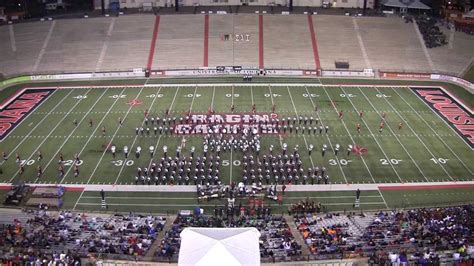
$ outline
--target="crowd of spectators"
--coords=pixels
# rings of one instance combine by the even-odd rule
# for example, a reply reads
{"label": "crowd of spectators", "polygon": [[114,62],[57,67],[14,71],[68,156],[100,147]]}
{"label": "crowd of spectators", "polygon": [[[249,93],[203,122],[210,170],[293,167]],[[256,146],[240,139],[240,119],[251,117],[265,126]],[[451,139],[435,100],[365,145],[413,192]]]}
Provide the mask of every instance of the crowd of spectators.
{"label": "crowd of spectators", "polygon": [[71,252],[72,251],[63,252],[59,252],[43,253],[40,251],[29,248],[24,251],[18,252],[12,250],[7,252],[1,253],[0,260],[1,264],[6,266],[29,265],[33,266],[34,265],[42,266],[51,265],[65,265],[76,266],[81,265],[81,259],[78,255]]}
{"label": "crowd of spectators", "polygon": [[447,44],[446,35],[440,31],[440,29],[437,25],[437,19],[427,16],[417,16],[416,20],[419,29],[423,37],[426,47],[431,48],[442,46]]}
{"label": "crowd of spectators", "polygon": [[[440,264],[448,256],[451,261],[461,262],[474,259],[474,205],[440,208],[427,208],[376,213],[367,215],[317,213],[320,208],[317,203],[307,199],[290,206],[295,224],[310,252],[315,259],[330,259],[363,256],[368,257],[369,264],[378,265],[412,263],[423,265]],[[165,218],[149,215],[86,215],[64,211],[56,214],[41,210],[29,212],[22,216],[14,216],[12,223],[0,224],[0,259],[7,265],[78,265],[80,256],[91,254],[109,254],[130,255],[136,257],[144,256],[165,224]],[[295,259],[301,256],[302,248],[295,239],[286,220],[283,216],[272,214],[271,208],[261,204],[233,206],[233,202],[226,207],[215,207],[213,215],[204,215],[198,212],[178,216],[160,241],[156,256],[163,260],[177,260],[180,244],[180,234],[185,227],[215,227],[219,228],[246,227],[256,227],[260,232],[260,251],[262,259],[290,257]],[[447,256],[443,251],[450,251]]]}
{"label": "crowd of spectators", "polygon": [[320,202],[316,202],[311,200],[307,199],[299,201],[299,202],[292,204],[288,207],[288,214],[290,215],[294,214],[313,213],[317,213],[321,212],[322,208],[322,206]]}
{"label": "crowd of spectators", "polygon": [[[115,254],[139,256],[144,254],[149,248],[157,236],[158,232],[162,230],[166,221],[165,218],[150,215],[144,216],[131,213],[127,215],[108,215],[104,216],[96,215],[88,216],[83,214],[64,211],[56,214],[41,210],[28,212],[23,220],[15,219],[10,223],[0,224],[0,247],[5,249],[20,250],[28,250],[21,256],[17,253],[8,259],[33,260],[56,260],[55,253],[59,254],[62,259],[66,259],[60,254],[66,254],[63,250],[75,250],[75,255],[98,254]],[[51,254],[49,259],[44,257],[44,253],[34,253],[43,251],[57,252]]]}
{"label": "crowd of spectators", "polygon": [[240,206],[240,211],[235,218],[223,215],[224,210],[221,208],[216,208],[214,216],[196,215],[178,215],[170,230],[165,233],[165,237],[162,241],[157,255],[162,258],[166,258],[171,259],[179,253],[180,241],[180,234],[185,227],[215,227],[219,228],[234,227],[256,227],[260,232],[260,252],[262,258],[270,258],[274,256],[278,256],[282,257],[289,256],[297,256],[301,254],[301,246],[296,242],[284,217],[271,214],[271,209],[260,207],[249,209]]}
{"label": "crowd of spectators", "polygon": [[363,256],[370,256],[370,261],[375,264],[396,263],[401,263],[414,260],[423,265],[439,261],[438,253],[434,251],[445,250],[456,250],[450,259],[459,260],[474,255],[474,236],[473,232],[474,224],[474,204],[456,207],[416,209],[404,211],[380,212],[368,217],[359,219],[370,219],[366,226],[361,226],[353,216],[332,217],[332,215],[320,216],[310,213],[300,214],[294,213],[295,222],[311,252],[316,255],[335,254],[340,257],[352,255]]}
{"label": "crowd of spectators", "polygon": [[149,248],[157,236],[158,232],[162,230],[165,223],[165,218],[153,216],[129,215],[115,215],[107,218],[95,217],[88,218],[83,218],[79,226],[82,232],[82,237],[75,239],[76,247],[82,250],[93,253],[102,253],[119,254],[139,256],[144,254]]}

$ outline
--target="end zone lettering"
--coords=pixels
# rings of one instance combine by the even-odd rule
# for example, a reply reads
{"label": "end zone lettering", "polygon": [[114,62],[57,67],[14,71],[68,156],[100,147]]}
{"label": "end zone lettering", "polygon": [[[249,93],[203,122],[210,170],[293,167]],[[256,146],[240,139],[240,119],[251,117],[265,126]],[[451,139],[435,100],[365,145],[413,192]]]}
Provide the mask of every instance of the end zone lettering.
{"label": "end zone lettering", "polygon": [[274,120],[278,118],[277,114],[272,113],[270,114],[214,114],[210,115],[204,114],[191,114],[189,117],[189,123],[180,124],[175,126],[174,130],[175,134],[182,135],[195,135],[212,133],[231,134],[237,134],[245,130],[256,130],[261,134],[278,134],[278,129]]}
{"label": "end zone lettering", "polygon": [[0,111],[0,141],[4,139],[18,124],[44,100],[55,90],[53,89],[29,89],[20,94]]}
{"label": "end zone lettering", "polygon": [[417,94],[426,103],[448,123],[464,140],[473,150],[474,148],[474,117],[471,111],[468,110],[449,95],[440,89],[432,88],[434,89],[420,88],[412,88]]}

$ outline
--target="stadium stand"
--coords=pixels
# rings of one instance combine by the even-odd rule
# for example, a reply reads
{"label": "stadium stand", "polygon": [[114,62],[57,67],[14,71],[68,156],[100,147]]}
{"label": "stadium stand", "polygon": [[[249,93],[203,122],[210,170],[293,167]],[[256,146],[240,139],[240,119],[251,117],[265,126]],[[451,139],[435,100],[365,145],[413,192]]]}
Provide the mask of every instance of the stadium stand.
{"label": "stadium stand", "polygon": [[335,61],[340,60],[348,61],[351,69],[362,69],[367,68],[356,35],[351,17],[334,16],[326,15],[313,16],[313,22],[316,33],[321,64],[322,69],[335,69]]}
{"label": "stadium stand", "polygon": [[68,250],[74,250],[75,255],[84,257],[90,253],[96,253],[117,254],[134,256],[143,255],[150,247],[159,232],[163,229],[166,219],[160,216],[130,214],[126,215],[87,215],[65,211],[57,213],[40,210],[38,211],[29,211],[25,213],[7,212],[2,211],[2,216],[0,228],[0,244],[4,255],[8,256],[7,253],[26,252],[30,254],[34,252],[49,252],[64,253]]}
{"label": "stadium stand", "polygon": [[[431,263],[457,264],[472,261],[474,254],[472,227],[474,205],[438,208],[428,208],[369,213],[315,213],[313,208],[306,208],[316,203],[305,199],[292,207],[299,205],[299,212],[292,212],[292,217],[273,214],[270,207],[257,205],[228,208],[215,206],[213,215],[204,215],[197,211],[179,214],[165,232],[158,237],[158,233],[165,228],[166,219],[161,216],[126,214],[83,214],[66,211],[56,212],[36,211],[2,210],[0,218],[0,257],[3,262],[13,262],[63,260],[74,261],[92,254],[102,254],[107,257],[118,259],[144,259],[144,255],[156,238],[156,252],[154,260],[163,261],[176,261],[179,252],[180,232],[186,227],[256,227],[261,233],[260,249],[262,261],[315,260],[358,258],[366,258],[371,265],[386,265],[386,263],[409,263],[416,265],[425,265]],[[287,221],[293,220],[297,229],[302,234],[303,242],[294,237]],[[301,245],[307,245],[311,254],[305,256]]]}
{"label": "stadium stand", "polygon": [[[239,14],[234,16],[234,33],[246,33],[250,35],[250,42],[234,43],[234,50],[233,59],[234,65],[251,66],[258,67],[259,56],[258,41],[258,16],[254,15],[244,14]],[[210,53],[212,54],[212,50]]]}
{"label": "stadium stand", "polygon": [[[307,24],[307,16],[302,15],[284,16],[274,15],[270,16],[264,16],[264,20],[263,24],[264,28],[264,37],[266,41],[264,43],[264,57],[265,67],[274,68],[312,69],[316,68],[312,57],[308,57],[313,55],[311,40]],[[291,62],[287,62],[288,57],[292,59]]]}
{"label": "stadium stand", "polygon": [[188,15],[182,15],[180,16],[161,16],[160,27],[156,43],[154,60],[153,64],[154,68],[194,68],[202,66],[203,48],[204,16]]}
{"label": "stadium stand", "polygon": [[[440,250],[456,250],[452,258],[460,260],[472,256],[472,250],[468,252],[468,246],[472,246],[472,205],[456,207],[419,209],[403,211],[381,212],[370,215],[347,215],[327,214],[323,217],[319,217],[312,214],[295,214],[294,218],[296,224],[311,252],[321,259],[328,258],[327,255],[336,255],[337,258],[359,256],[368,256],[373,263],[380,263],[384,265],[383,261],[406,263],[410,260],[440,260]],[[413,254],[409,258],[407,254]]]}
{"label": "stadium stand", "polygon": [[36,70],[37,71],[53,72],[59,70],[69,72],[75,72],[90,71],[95,69],[97,61],[100,55],[104,40],[109,24],[110,20],[101,18],[89,18],[91,19],[77,20],[76,19],[56,21],[49,43],[47,38],[40,40],[38,47],[46,44],[46,49]]}
{"label": "stadium stand", "polygon": [[367,54],[373,68],[391,70],[396,68],[400,71],[425,71],[430,72],[430,68],[428,62],[423,53],[422,47],[412,24],[406,24],[399,18],[380,18],[362,17],[357,19],[363,41],[366,48]]}
{"label": "stadium stand", "polygon": [[[0,71],[9,76],[25,73],[36,73],[129,70],[146,67],[155,23],[155,16],[148,14],[139,14],[116,17],[80,19],[75,18],[41,22],[29,22],[0,26],[0,37],[5,41],[0,44],[2,55],[0,62]],[[334,61],[347,61],[352,69],[361,70],[369,66],[375,69],[397,71],[428,72],[432,71],[413,24],[396,17],[356,17],[329,15],[313,15],[313,21],[322,69],[335,69]],[[209,66],[228,65],[259,67],[259,17],[255,14],[209,15]],[[186,68],[194,68],[203,66],[204,49],[204,16],[200,14],[194,15],[161,15],[153,65],[153,69]],[[263,46],[265,67],[286,68],[315,68],[307,17],[300,15],[287,16],[263,14],[264,41]],[[474,41],[473,36],[459,31],[451,33],[444,25],[439,28],[448,38],[448,45],[428,50],[428,55],[432,58],[434,71],[457,75],[469,62],[474,55],[474,51],[470,48]],[[249,41],[222,41],[222,36],[228,34],[249,34]],[[361,47],[364,47],[368,57],[364,58]]]}
{"label": "stadium stand", "polygon": [[448,38],[448,45],[443,46],[431,49],[428,49],[429,55],[430,54],[437,71],[443,73],[447,73],[455,75],[459,75],[470,62],[474,57],[474,49],[472,49],[473,44],[474,40],[474,35],[469,35],[465,33],[456,31],[452,32],[445,26],[439,28]]}
{"label": "stadium stand", "polygon": [[178,215],[171,228],[165,235],[157,255],[160,257],[175,260],[179,251],[180,240],[179,235],[185,227],[255,227],[261,232],[260,243],[260,251],[262,259],[276,257],[295,256],[301,254],[301,247],[295,240],[284,217],[276,215],[271,215],[269,208],[256,208],[249,209],[242,207],[243,208],[228,211],[225,217],[223,208],[215,208],[215,216],[188,216]]}
{"label": "stadium stand", "polygon": [[426,47],[431,48],[442,46],[447,44],[446,36],[442,33],[437,25],[437,20],[433,18],[426,16],[420,16],[416,18],[416,23],[417,23],[426,45]]}
{"label": "stadium stand", "polygon": [[[105,54],[103,63],[100,70],[104,71],[117,70],[129,70],[135,68],[142,68],[146,67],[147,60],[149,53],[154,24],[155,16],[149,15],[134,15],[132,16],[122,16],[117,18],[107,46],[107,50]],[[123,52],[124,50],[128,52],[125,55]]]}

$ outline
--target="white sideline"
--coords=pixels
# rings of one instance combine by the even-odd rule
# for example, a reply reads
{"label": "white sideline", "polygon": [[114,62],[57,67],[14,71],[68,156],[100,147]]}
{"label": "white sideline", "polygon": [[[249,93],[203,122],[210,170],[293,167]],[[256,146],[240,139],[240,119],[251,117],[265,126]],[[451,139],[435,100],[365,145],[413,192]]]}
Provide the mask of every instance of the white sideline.
{"label": "white sideline", "polygon": [[[71,96],[72,91],[71,91],[55,105],[51,111],[56,110],[61,103],[68,98],[70,94]],[[27,136],[31,135],[32,132],[48,117],[51,112],[49,112],[46,116],[45,115],[28,134]],[[11,154],[13,154],[15,151],[27,138],[25,138],[21,140],[10,153]],[[11,183],[17,174],[19,171],[18,169],[10,180]],[[50,133],[51,134],[52,130]],[[29,158],[32,156],[28,157]],[[47,137],[46,138],[47,140]],[[40,145],[41,147],[41,144]]]}
{"label": "white sideline", "polygon": [[[44,143],[51,135],[56,129],[65,119],[72,111],[82,100],[83,99],[80,99],[71,107],[65,116],[63,116],[61,120],[52,128],[47,136],[45,136],[41,142],[37,147],[30,155],[26,160],[27,161],[31,159],[40,149],[41,147]],[[20,169],[16,171],[16,172],[10,180],[10,182],[14,179],[19,172]],[[86,96],[91,90],[93,89],[89,89],[86,93]],[[38,180],[38,178],[35,179]]]}
{"label": "white sideline", "polygon": [[[68,97],[66,96],[59,102],[48,112],[46,112],[42,119],[38,122],[34,128],[30,130],[26,136],[20,141],[10,153],[11,154],[13,154],[16,150],[31,134],[49,115],[54,113],[54,110]],[[47,96],[47,99],[45,99],[37,106],[25,117],[21,120],[21,122],[16,125],[7,135],[5,135],[3,140],[0,140],[0,143],[4,140],[17,128],[25,121],[26,121],[28,117],[32,115],[42,104],[46,102],[48,98],[55,94],[57,90],[54,90],[52,94]],[[22,95],[20,94],[27,89],[23,89],[19,95]],[[0,111],[4,108],[0,106]],[[72,93],[72,91],[68,94],[68,95]],[[13,99],[15,99],[19,96],[17,96]]]}

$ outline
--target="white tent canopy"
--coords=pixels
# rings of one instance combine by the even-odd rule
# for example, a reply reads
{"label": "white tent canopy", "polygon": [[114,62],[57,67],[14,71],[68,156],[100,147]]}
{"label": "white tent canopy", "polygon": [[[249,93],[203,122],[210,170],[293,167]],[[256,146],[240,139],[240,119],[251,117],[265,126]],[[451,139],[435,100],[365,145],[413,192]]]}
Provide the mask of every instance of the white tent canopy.
{"label": "white tent canopy", "polygon": [[204,265],[206,266],[219,265],[231,266],[236,265],[260,265],[260,259],[259,242],[260,232],[255,228],[186,228],[180,233],[181,243],[178,261],[178,265]]}

